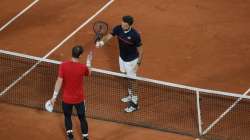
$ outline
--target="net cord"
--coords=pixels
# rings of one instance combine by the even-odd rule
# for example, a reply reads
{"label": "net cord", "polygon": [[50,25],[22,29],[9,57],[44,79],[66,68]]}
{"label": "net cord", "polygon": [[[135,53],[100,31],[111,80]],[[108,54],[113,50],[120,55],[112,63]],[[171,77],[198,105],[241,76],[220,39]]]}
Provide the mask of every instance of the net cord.
{"label": "net cord", "polygon": [[[242,95],[240,94],[242,93],[234,93],[219,91],[215,90],[211,90],[199,88],[177,84],[163,81],[157,80],[141,77],[135,76],[137,77],[129,76],[125,75],[125,74],[109,71],[95,68],[91,68],[91,69],[93,72],[97,72],[114,76],[131,78],[132,79],[148,82],[153,83],[159,84],[164,86],[168,86],[183,89],[185,89],[197,92],[197,91],[201,94],[207,94],[222,95],[232,97],[234,97],[246,99],[250,99],[250,96]],[[45,58],[42,58],[20,53],[7,51],[3,50],[0,49],[0,53],[5,54],[16,56],[33,60],[55,64],[61,64],[61,62],[59,61],[49,59]],[[3,92],[1,92],[0,95],[1,97],[3,94]]]}

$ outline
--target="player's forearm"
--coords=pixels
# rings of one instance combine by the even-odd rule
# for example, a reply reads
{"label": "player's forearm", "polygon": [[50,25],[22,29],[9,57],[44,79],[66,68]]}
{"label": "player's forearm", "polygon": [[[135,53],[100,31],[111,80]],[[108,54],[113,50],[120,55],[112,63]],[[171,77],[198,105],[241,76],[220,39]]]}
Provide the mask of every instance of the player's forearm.
{"label": "player's forearm", "polygon": [[112,34],[108,34],[105,36],[100,40],[96,42],[96,47],[99,48],[104,46],[113,36]]}
{"label": "player's forearm", "polygon": [[141,45],[138,49],[139,55],[138,59],[138,63],[141,63],[142,62],[143,52],[142,46]]}
{"label": "player's forearm", "polygon": [[59,77],[58,78],[55,85],[53,96],[54,99],[56,99],[58,95],[62,85],[63,79]]}
{"label": "player's forearm", "polygon": [[102,38],[101,41],[103,41],[105,45],[113,36],[110,34],[108,34]]}

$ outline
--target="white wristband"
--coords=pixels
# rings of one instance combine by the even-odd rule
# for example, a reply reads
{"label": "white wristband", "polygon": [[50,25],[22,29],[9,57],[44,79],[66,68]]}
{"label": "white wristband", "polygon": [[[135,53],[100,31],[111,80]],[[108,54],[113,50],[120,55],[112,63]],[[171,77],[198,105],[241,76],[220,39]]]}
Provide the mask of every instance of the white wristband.
{"label": "white wristband", "polygon": [[58,92],[56,91],[54,91],[52,99],[56,99],[58,95]]}

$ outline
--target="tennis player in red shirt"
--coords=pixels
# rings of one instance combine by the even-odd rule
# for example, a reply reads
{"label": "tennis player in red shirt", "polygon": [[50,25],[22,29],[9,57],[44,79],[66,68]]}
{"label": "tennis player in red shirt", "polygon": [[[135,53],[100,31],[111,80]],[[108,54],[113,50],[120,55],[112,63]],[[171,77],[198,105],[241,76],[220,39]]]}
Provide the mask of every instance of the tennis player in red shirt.
{"label": "tennis player in red shirt", "polygon": [[52,104],[54,105],[54,104],[61,88],[62,90],[62,104],[65,120],[65,126],[66,130],[67,140],[74,140],[73,132],[72,127],[72,122],[71,118],[73,106],[76,108],[78,117],[80,121],[82,134],[82,139],[85,140],[89,140],[88,137],[88,125],[85,114],[85,107],[84,100],[85,102],[84,88],[83,83],[84,85],[83,77],[86,76],[90,75],[90,73],[89,69],[86,65],[79,62],[79,58],[82,54],[84,50],[82,46],[78,45],[76,45],[76,46],[72,48],[72,59],[68,61],[63,62],[59,67],[59,71],[58,78],[56,82],[53,96],[51,99]]}

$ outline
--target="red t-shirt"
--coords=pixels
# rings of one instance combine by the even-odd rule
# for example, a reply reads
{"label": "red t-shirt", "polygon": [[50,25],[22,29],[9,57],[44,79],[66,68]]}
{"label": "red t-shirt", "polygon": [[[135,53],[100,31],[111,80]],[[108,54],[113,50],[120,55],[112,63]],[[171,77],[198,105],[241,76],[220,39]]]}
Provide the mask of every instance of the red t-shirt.
{"label": "red t-shirt", "polygon": [[68,61],[66,61],[62,63],[59,68],[59,78],[60,76],[63,80],[62,87],[62,91],[63,95],[62,95],[64,103],[74,104],[82,102],[85,98],[84,93],[84,81],[83,77],[89,75],[89,71],[86,65],[82,64],[78,62]]}

